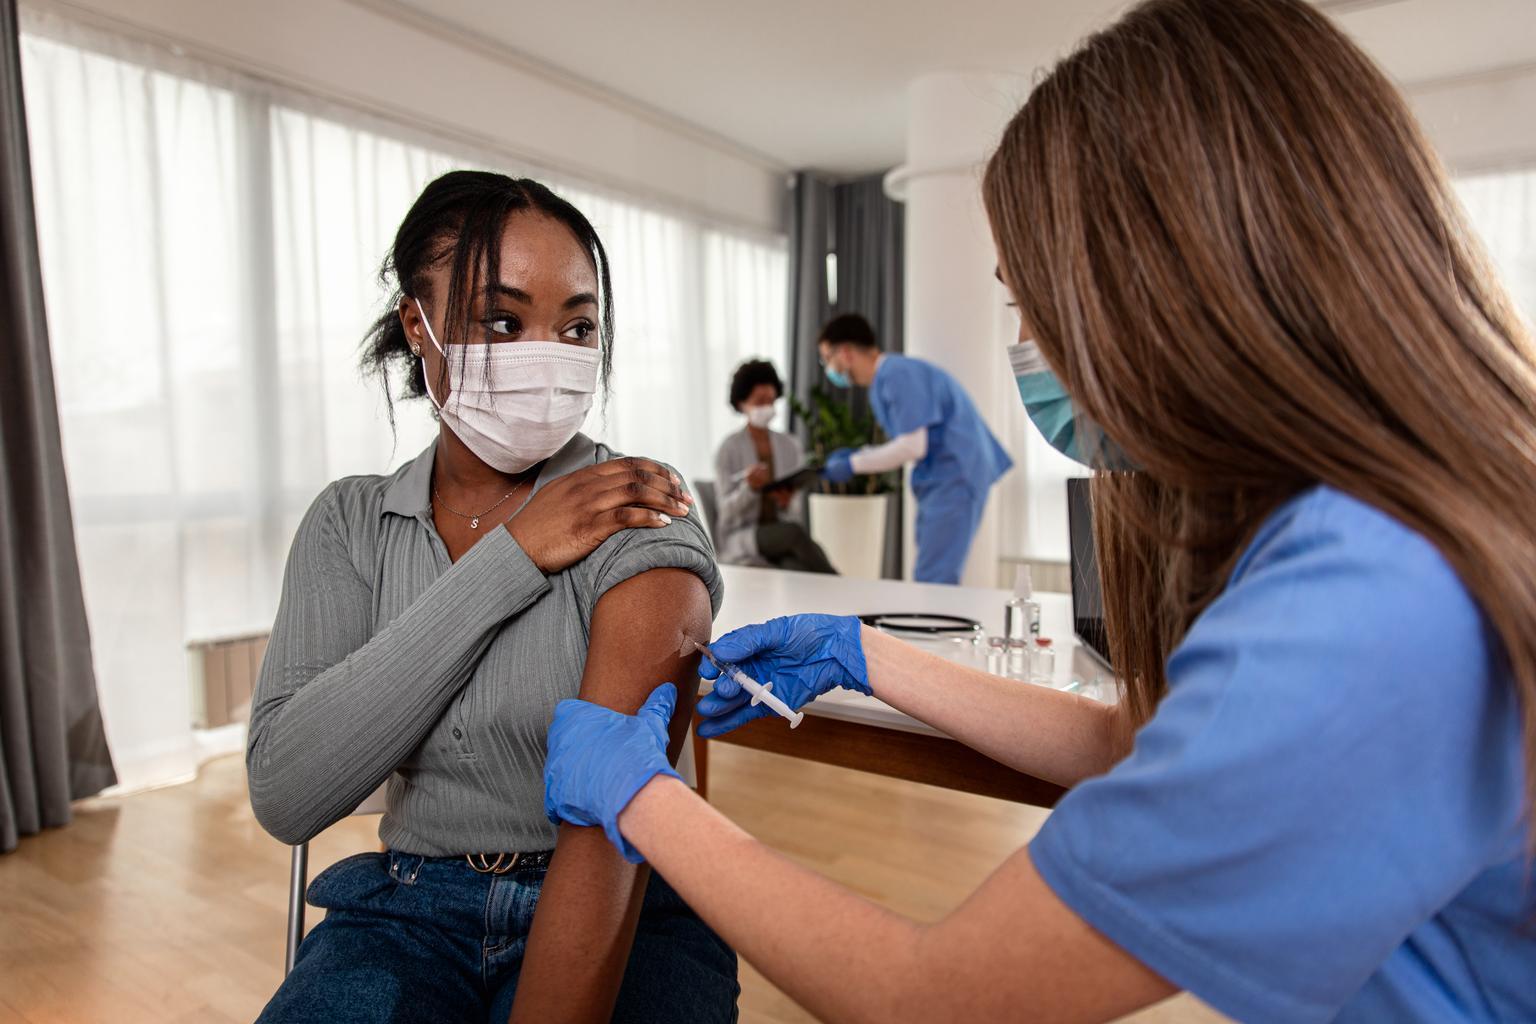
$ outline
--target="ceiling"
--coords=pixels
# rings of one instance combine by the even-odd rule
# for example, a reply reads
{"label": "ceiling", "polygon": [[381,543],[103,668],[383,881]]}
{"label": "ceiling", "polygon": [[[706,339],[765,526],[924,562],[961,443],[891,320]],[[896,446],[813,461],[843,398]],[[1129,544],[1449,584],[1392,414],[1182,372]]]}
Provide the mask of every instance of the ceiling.
{"label": "ceiling", "polygon": [[[1067,51],[1077,39],[1125,7],[1123,0],[867,0],[586,0],[582,3],[511,5],[502,0],[363,0],[373,7],[409,7],[415,21],[466,34],[520,62],[535,62],[730,141],[780,166],[854,174],[886,169],[904,159],[907,82],[926,72],[954,69],[1031,73]],[[1401,82],[1408,84],[1536,62],[1536,0],[1318,0]]]}

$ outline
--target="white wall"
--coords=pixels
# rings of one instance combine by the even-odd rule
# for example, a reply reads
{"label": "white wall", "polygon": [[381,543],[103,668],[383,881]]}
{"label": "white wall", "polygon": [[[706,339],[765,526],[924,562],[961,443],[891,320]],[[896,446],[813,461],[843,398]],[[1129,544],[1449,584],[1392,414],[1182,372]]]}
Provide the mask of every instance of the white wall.
{"label": "white wall", "polygon": [[620,190],[732,224],[776,231],[781,229],[785,169],[707,133],[461,35],[385,0],[35,0],[35,7],[89,20],[106,27],[178,45],[192,55],[439,132],[456,134],[478,147],[497,150]]}
{"label": "white wall", "polygon": [[1425,130],[1453,172],[1466,173],[1506,166],[1536,163],[1536,65],[1487,74],[1407,87],[1406,93]]}

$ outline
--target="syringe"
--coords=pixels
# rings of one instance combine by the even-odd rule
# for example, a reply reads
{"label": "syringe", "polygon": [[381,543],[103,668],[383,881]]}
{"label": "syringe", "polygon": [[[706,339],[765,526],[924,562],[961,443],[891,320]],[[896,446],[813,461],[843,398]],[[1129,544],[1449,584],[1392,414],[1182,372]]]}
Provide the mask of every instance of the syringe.
{"label": "syringe", "polygon": [[752,694],[751,705],[763,703],[770,707],[775,713],[789,721],[792,729],[798,727],[804,717],[802,712],[792,710],[779,698],[771,692],[772,682],[762,684],[748,676],[734,665],[724,665],[711,653],[707,647],[695,640],[693,644],[700,653],[723,674],[728,675],[741,685],[748,693]]}

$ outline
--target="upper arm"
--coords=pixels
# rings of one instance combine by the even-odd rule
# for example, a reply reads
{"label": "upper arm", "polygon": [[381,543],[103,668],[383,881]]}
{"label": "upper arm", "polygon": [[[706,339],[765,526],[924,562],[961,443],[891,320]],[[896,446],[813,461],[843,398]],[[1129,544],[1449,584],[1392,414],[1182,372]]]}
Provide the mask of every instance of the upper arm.
{"label": "upper arm", "polygon": [[339,663],[369,640],[371,592],[355,568],[345,542],[333,484],[314,501],[296,532],[285,569],[279,605],[253,697],[249,749],[255,751],[273,714],[297,691],[320,673]]}
{"label": "upper arm", "polygon": [[679,698],[672,725],[669,755],[675,762],[690,719],[697,690],[698,655],[691,641],[709,642],[714,610],[718,607],[722,592],[719,574],[707,536],[694,512],[661,529],[628,531],[611,539],[594,555],[591,591],[595,601],[590,617],[588,654],[581,682],[580,698],[629,714],[635,713],[656,686],[668,681],[677,684]]}
{"label": "upper arm", "polygon": [[892,438],[942,423],[943,419],[939,390],[931,376],[923,367],[909,362],[902,362],[895,365],[889,380],[882,382],[882,404],[886,415],[885,430]]}
{"label": "upper arm", "polygon": [[691,712],[697,687],[698,655],[691,642],[708,643],[713,617],[723,598],[723,585],[710,541],[696,508],[661,528],[623,530],[600,546],[582,567],[590,575],[584,590],[590,602],[588,650],[579,697],[630,714],[635,712],[658,684],[671,681],[679,687],[679,700],[673,722],[672,754],[675,760]]}
{"label": "upper arm", "polygon": [[613,586],[599,600],[592,616],[588,654],[581,685],[580,698],[629,714],[634,714],[656,686],[668,681],[678,685],[679,700],[672,724],[669,756],[674,762],[681,748],[697,689],[698,655],[690,641],[708,642],[712,620],[709,590],[697,574],[680,568],[655,568]]}
{"label": "upper arm", "polygon": [[[697,689],[697,654],[690,640],[707,641],[721,586],[708,541],[693,513],[661,529],[627,530],[606,542],[583,564],[590,601],[588,650],[580,688],[580,698],[628,714],[634,714],[656,686],[668,681],[678,685],[679,698],[670,729],[669,757],[675,761],[684,740]],[[647,872],[629,863],[609,844],[601,829],[561,825],[554,859],[547,875],[530,937],[513,1016],[514,1020],[600,1021],[610,1018],[638,918]]]}

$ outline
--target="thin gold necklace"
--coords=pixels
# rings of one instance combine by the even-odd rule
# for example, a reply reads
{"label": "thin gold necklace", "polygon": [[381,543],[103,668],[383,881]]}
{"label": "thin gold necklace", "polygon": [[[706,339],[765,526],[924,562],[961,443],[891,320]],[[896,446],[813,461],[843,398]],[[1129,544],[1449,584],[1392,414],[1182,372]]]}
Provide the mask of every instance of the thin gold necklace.
{"label": "thin gold necklace", "polygon": [[527,481],[523,479],[493,505],[476,514],[470,514],[459,511],[447,505],[440,495],[434,482],[433,489],[433,497],[444,510],[458,517],[469,520],[470,529],[477,529],[481,518],[498,508],[522,488]]}

